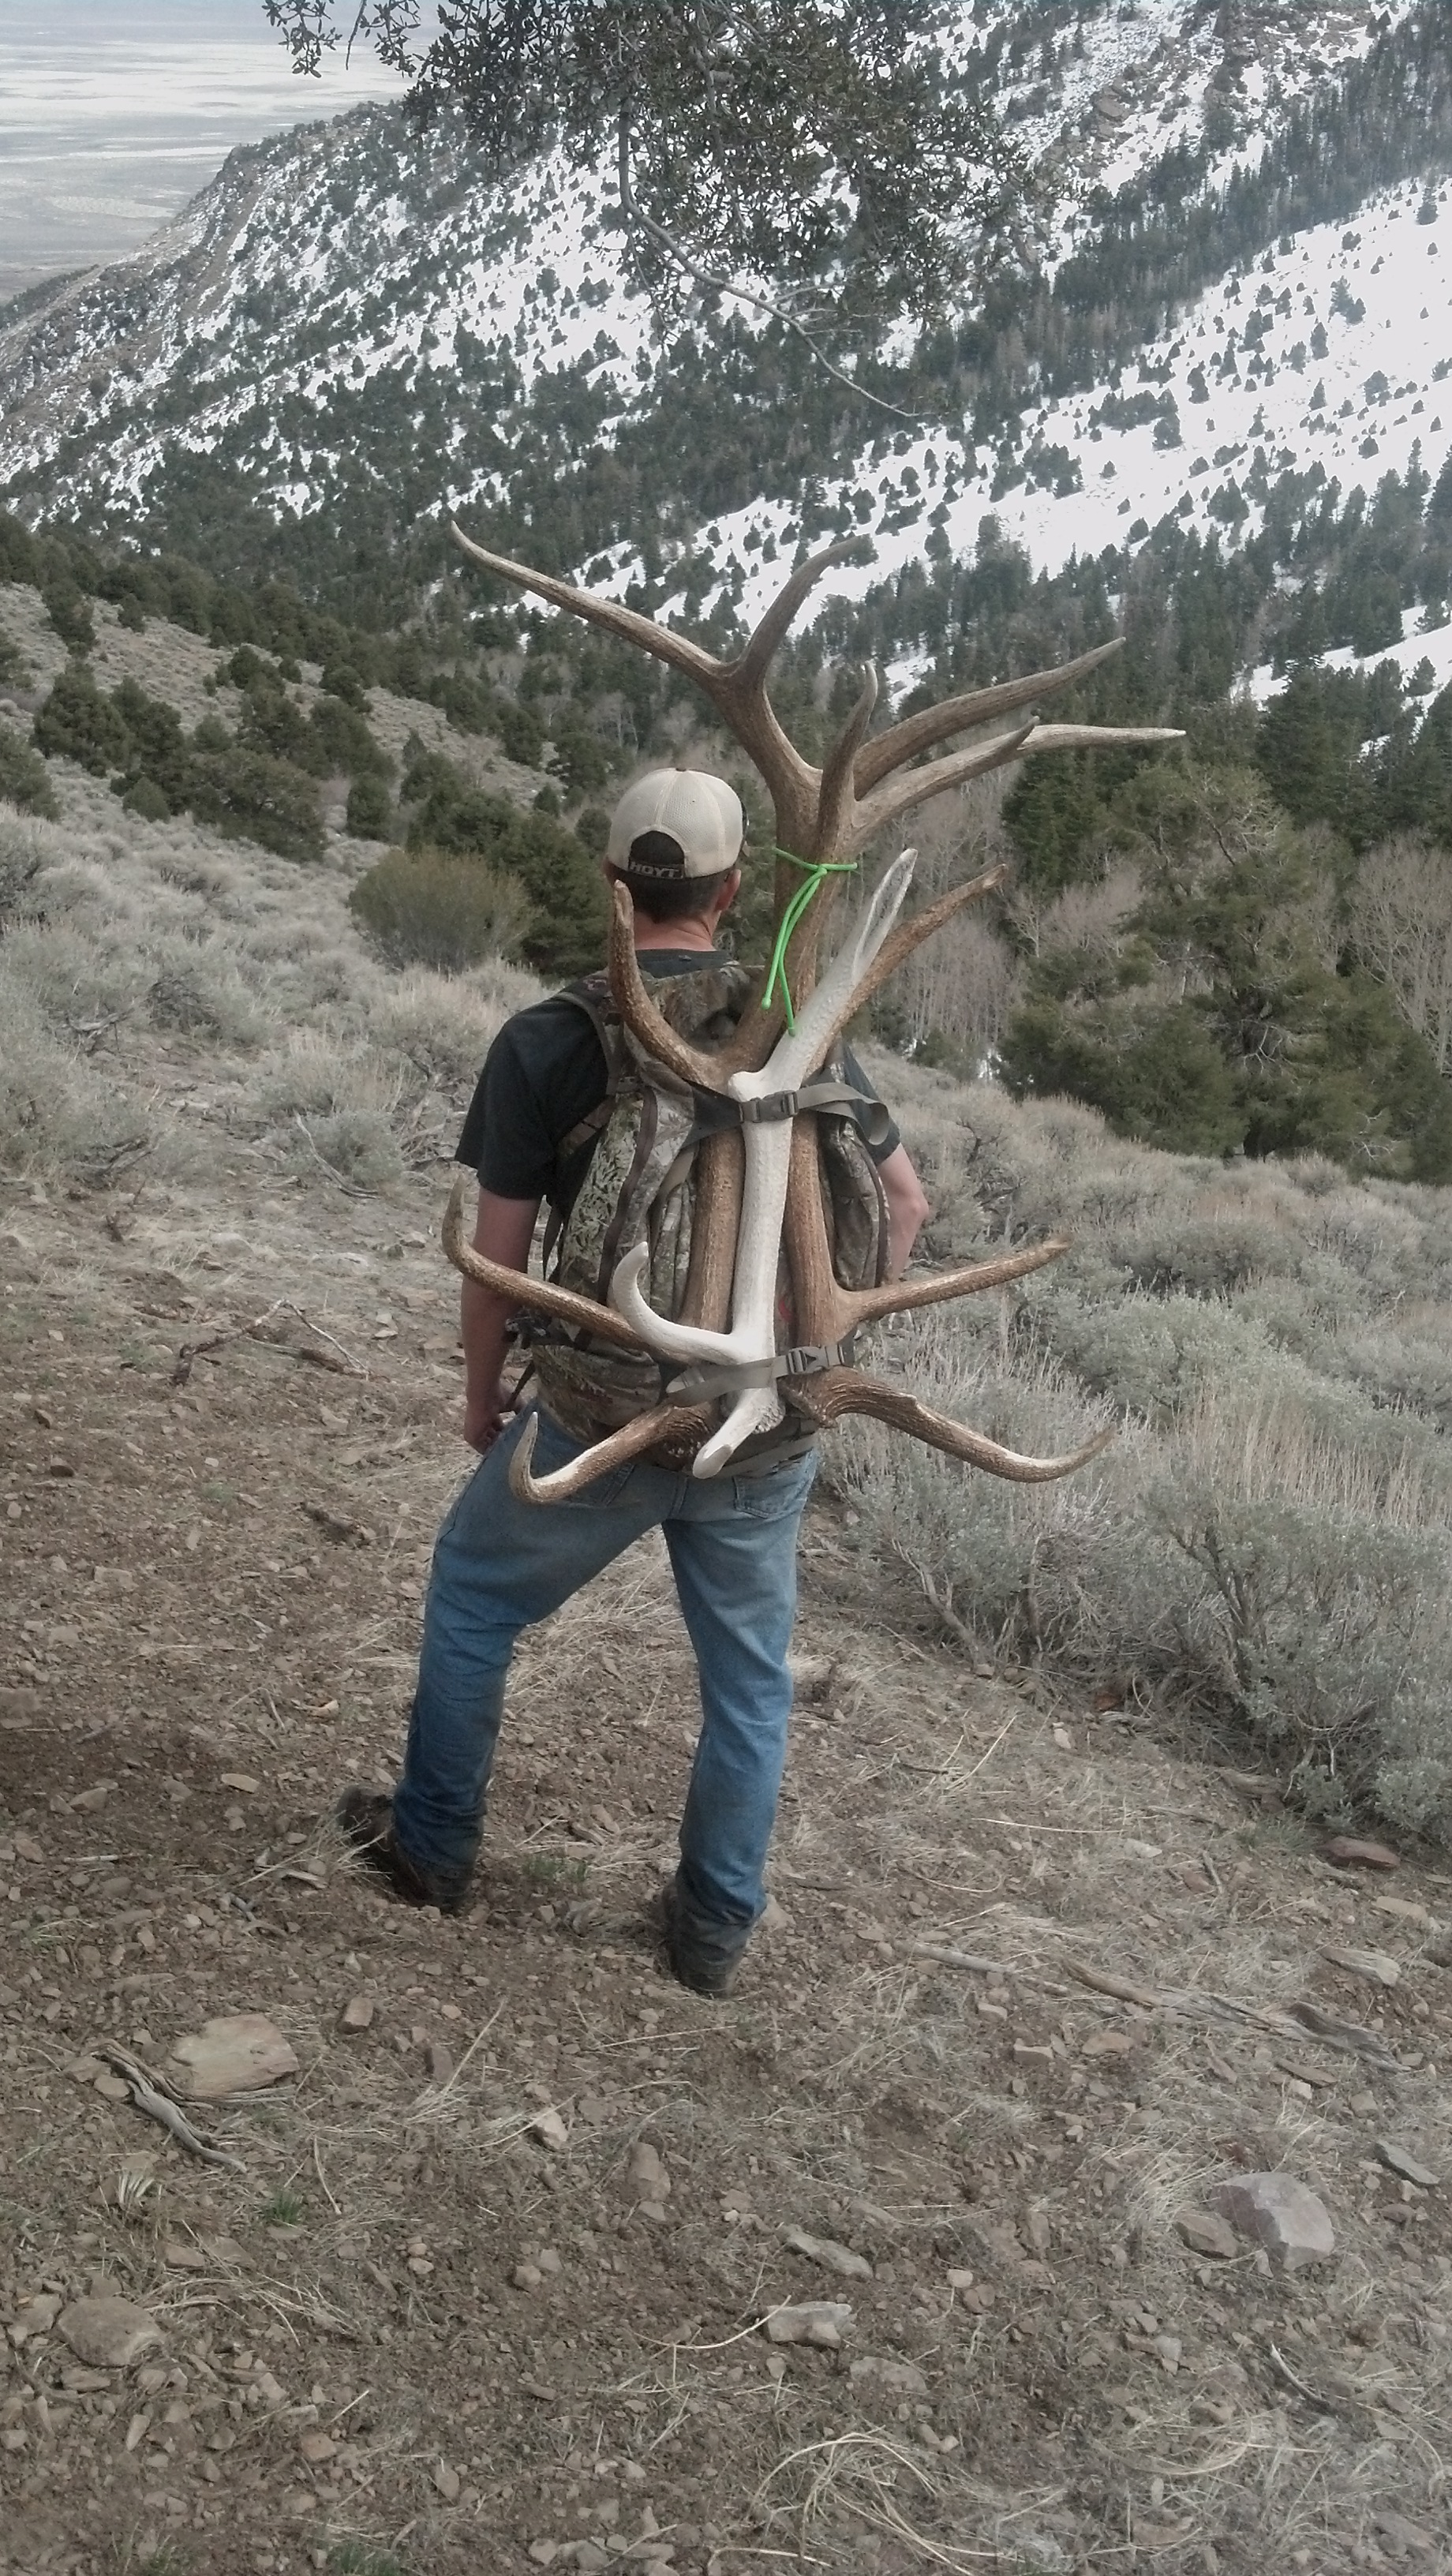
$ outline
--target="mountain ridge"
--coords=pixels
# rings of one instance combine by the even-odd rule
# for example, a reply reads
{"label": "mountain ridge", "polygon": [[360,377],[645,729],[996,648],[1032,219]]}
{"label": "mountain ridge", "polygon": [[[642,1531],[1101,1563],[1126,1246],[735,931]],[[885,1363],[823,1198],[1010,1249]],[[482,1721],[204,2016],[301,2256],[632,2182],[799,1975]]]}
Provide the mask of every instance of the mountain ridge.
{"label": "mountain ridge", "polygon": [[[690,619],[749,620],[771,587],[773,564],[821,535],[863,528],[875,554],[841,589],[859,598],[913,560],[968,551],[987,510],[1047,568],[1120,539],[1128,472],[1147,523],[1173,508],[1211,530],[1224,449],[1309,460],[1312,433],[1280,417],[1257,433],[1255,408],[1178,482],[1147,422],[1114,434],[1115,476],[1100,411],[1128,357],[1162,371],[1173,340],[1225,317],[1212,288],[1165,333],[1132,338],[1064,422],[1062,397],[1033,387],[1058,360],[1015,354],[1011,301],[912,363],[859,362],[880,388],[938,392],[938,418],[889,423],[813,372],[809,359],[739,313],[706,314],[666,350],[652,347],[646,301],[621,275],[604,185],[547,158],[480,196],[449,124],[412,136],[401,110],[381,107],[245,148],[142,255],[64,283],[36,309],[0,317],[0,488],[31,516],[65,511],[118,533],[226,545],[237,513],[263,514],[290,550],[349,540],[370,560],[401,547],[436,565],[440,517],[464,509],[488,540]],[[1402,0],[1373,18],[1346,4],[1211,10],[1179,0],[1075,12],[1051,0],[1009,12],[975,58],[1010,124],[1065,177],[1063,222],[1024,299],[1054,295],[1066,320],[1133,242],[1181,174],[1206,208],[1246,201],[1299,114],[1330,113],[1359,68],[1432,23],[1424,0]],[[1378,258],[1395,264],[1399,307],[1411,301],[1398,223],[1409,182],[1379,200]],[[1381,314],[1354,327],[1329,309],[1318,317],[1341,347],[1341,403]],[[1326,236],[1309,265],[1329,308],[1336,245]],[[1187,415],[1192,355],[1165,390]],[[1452,354],[1452,302],[1425,316]],[[1401,470],[1411,454],[1405,437],[1383,452]],[[1394,159],[1422,148],[1409,120]],[[1088,485],[1118,481],[1112,512]]]}

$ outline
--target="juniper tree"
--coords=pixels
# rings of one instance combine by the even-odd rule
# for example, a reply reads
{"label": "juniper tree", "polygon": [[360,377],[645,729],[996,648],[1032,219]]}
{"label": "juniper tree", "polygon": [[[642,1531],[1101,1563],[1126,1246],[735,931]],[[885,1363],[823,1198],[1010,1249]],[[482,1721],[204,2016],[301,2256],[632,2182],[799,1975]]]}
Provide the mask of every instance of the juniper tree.
{"label": "juniper tree", "polygon": [[579,168],[603,162],[611,175],[625,254],[667,318],[693,292],[724,293],[778,316],[823,354],[850,334],[904,316],[925,327],[951,313],[982,274],[1009,253],[1034,184],[1027,165],[944,49],[956,16],[938,0],[438,0],[425,11],[421,0],[261,0],[300,74],[316,74],[330,49],[366,43],[407,83],[411,110],[424,120],[451,106],[460,111],[487,168],[498,173],[551,146]]}

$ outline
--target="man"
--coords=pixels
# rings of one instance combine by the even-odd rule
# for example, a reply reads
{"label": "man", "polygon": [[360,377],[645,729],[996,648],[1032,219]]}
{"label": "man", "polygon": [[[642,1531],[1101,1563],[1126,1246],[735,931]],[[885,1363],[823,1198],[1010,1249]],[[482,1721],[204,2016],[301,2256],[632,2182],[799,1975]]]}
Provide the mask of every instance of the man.
{"label": "man", "polygon": [[[483,1460],[446,1518],[436,1544],[404,1771],[391,1800],[356,1788],[343,1798],[339,1820],[366,1857],[406,1898],[455,1913],[468,1898],[513,1644],[521,1629],[548,1616],[649,1528],[661,1526],[700,1674],[703,1721],[680,1833],[680,1864],[664,1900],[668,1960],[682,1982],[707,1995],[727,1992],[765,1898],[763,1875],[783,1770],[792,1687],[785,1662],[795,1607],[797,1534],[816,1465],[801,1441],[763,1445],[715,1480],[639,1461],[566,1502],[540,1506],[514,1500],[508,1461],[521,1429],[502,1383],[512,1302],[464,1279],[465,1437]],[[594,1020],[566,993],[516,1014],[493,1044],[461,1136],[457,1159],[477,1170],[481,1189],[474,1245],[493,1263],[525,1271],[541,1202],[567,1217],[591,1162],[610,1073]],[[743,816],[735,791],[707,773],[661,770],[636,781],[616,808],[604,863],[607,878],[631,890],[636,947],[650,978],[674,978],[725,965],[716,935],[739,890]],[[902,1270],[928,1209],[913,1166],[892,1127],[872,1150],[886,1200],[893,1270]],[[534,1473],[557,1470],[584,1445],[542,1406]],[[847,1079],[865,1091],[865,1079],[848,1057]]]}

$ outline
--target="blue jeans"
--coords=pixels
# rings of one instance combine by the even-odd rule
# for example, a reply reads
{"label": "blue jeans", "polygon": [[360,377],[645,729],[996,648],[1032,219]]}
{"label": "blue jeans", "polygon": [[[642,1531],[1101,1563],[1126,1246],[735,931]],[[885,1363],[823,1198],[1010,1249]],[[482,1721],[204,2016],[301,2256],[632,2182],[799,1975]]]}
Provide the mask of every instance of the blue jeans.
{"label": "blue jeans", "polygon": [[[765,1906],[763,1875],[784,1765],[792,1688],[786,1658],[795,1609],[797,1532],[815,1472],[814,1453],[751,1477],[704,1479],[638,1462],[614,1471],[574,1500],[544,1505],[515,1501],[507,1472],[522,1424],[508,1428],[481,1463],[444,1520],[434,1552],[417,1686],[402,1777],[393,1801],[394,1830],[404,1852],[422,1866],[452,1872],[469,1869],[477,1852],[510,1659],[520,1630],[549,1616],[652,1526],[663,1528],[681,1607],[698,1663],[703,1717],[680,1834],[680,1884],[700,1913],[747,1931]],[[550,1472],[578,1454],[580,1445],[540,1412],[535,1471]]]}

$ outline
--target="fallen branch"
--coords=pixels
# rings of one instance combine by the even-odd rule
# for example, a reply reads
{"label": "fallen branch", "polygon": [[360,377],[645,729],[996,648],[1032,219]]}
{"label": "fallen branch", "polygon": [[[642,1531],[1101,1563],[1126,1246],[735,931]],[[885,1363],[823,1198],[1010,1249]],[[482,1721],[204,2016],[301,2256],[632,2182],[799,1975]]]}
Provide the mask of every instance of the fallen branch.
{"label": "fallen branch", "polygon": [[147,2116],[158,2122],[190,2153],[205,2163],[243,2173],[247,2170],[241,2160],[209,2143],[195,2130],[170,2092],[159,2089],[166,2079],[153,2076],[117,2045],[103,2041],[96,2043],[94,2053],[105,2058],[130,2087],[135,2105]]}
{"label": "fallen branch", "polygon": [[1094,1991],[1146,2010],[1173,2009],[1171,1998],[1154,1993],[1072,1957],[1066,1957],[1064,1963],[1066,1970],[1076,1981]]}

